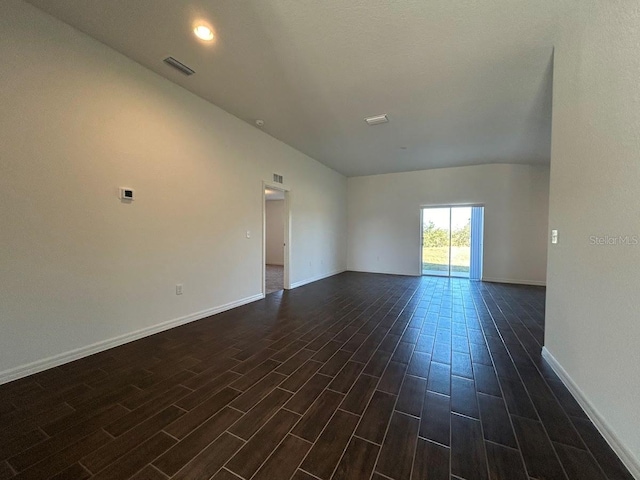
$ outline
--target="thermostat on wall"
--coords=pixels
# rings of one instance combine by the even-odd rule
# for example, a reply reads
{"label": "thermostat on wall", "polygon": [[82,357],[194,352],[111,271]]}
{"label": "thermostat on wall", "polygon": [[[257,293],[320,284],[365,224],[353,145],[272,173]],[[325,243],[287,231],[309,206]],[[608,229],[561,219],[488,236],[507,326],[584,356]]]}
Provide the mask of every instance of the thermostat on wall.
{"label": "thermostat on wall", "polygon": [[130,188],[122,187],[120,189],[120,199],[123,200],[127,200],[131,201],[134,200],[134,190]]}

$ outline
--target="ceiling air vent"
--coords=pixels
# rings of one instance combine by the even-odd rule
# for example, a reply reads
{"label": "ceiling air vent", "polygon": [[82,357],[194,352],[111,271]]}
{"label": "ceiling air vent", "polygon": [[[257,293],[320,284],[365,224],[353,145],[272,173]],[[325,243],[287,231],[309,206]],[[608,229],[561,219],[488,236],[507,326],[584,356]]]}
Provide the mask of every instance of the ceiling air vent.
{"label": "ceiling air vent", "polygon": [[172,57],[170,56],[166,58],[165,57],[164,62],[182,73],[187,76],[193,75],[195,72],[194,70]]}
{"label": "ceiling air vent", "polygon": [[283,182],[283,176],[278,174],[273,173],[273,181],[276,183],[282,184]]}

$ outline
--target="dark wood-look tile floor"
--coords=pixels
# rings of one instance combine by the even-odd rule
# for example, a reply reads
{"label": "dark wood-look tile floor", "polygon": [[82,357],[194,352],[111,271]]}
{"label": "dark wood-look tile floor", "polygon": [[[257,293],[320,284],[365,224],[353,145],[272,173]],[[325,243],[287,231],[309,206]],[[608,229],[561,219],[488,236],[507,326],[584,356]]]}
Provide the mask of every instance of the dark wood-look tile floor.
{"label": "dark wood-look tile floor", "polygon": [[544,330],[544,289],[429,277],[418,278],[354,273],[346,273],[292,291],[270,294],[266,299],[0,386],[0,479],[240,479],[315,480],[344,479],[411,480],[422,479],[505,480],[633,480],[541,355]]}

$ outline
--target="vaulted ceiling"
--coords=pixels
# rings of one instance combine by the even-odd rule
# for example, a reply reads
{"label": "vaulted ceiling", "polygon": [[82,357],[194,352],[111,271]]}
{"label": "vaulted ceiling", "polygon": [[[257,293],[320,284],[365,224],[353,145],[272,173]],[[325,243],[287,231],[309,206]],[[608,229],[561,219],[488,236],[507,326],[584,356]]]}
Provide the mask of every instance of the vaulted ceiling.
{"label": "vaulted ceiling", "polygon": [[[546,164],[550,159],[552,65],[553,47],[558,29],[557,20],[562,3],[557,0],[122,0],[28,0],[35,5],[165,77],[255,126],[255,119],[265,120],[262,130],[342,173],[351,176],[488,163]],[[192,34],[195,22],[209,23],[215,31],[215,40],[207,45]],[[171,55],[197,72],[187,78],[162,62]],[[368,127],[363,118],[384,113],[390,118],[387,124]]]}

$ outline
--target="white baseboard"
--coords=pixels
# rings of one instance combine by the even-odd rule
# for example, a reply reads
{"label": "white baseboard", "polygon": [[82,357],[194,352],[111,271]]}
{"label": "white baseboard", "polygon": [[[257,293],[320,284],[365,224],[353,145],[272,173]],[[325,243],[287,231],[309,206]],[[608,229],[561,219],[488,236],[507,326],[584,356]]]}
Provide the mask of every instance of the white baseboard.
{"label": "white baseboard", "polygon": [[546,281],[523,280],[513,279],[499,278],[487,277],[483,277],[481,281],[497,283],[517,284],[521,285],[542,286],[546,286]]}
{"label": "white baseboard", "polygon": [[187,315],[109,339],[43,359],[11,369],[0,372],[0,385],[42,371],[130,342],[163,331],[188,323],[202,319],[264,298],[264,294],[261,293],[219,306]]}
{"label": "white baseboard", "polygon": [[640,480],[640,459],[636,458],[629,449],[626,448],[610,425],[587,398],[582,391],[552,354],[548,351],[546,347],[543,347],[542,354],[543,358],[547,361],[555,372],[560,378],[604,438],[628,469],[635,479]]}
{"label": "white baseboard", "polygon": [[301,281],[295,282],[291,284],[291,289],[292,289],[311,283],[342,273],[346,272],[346,269],[337,270],[332,272],[320,275],[306,279]]}

